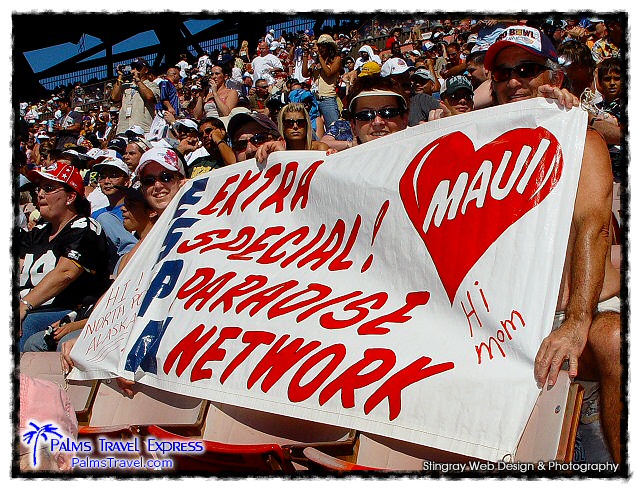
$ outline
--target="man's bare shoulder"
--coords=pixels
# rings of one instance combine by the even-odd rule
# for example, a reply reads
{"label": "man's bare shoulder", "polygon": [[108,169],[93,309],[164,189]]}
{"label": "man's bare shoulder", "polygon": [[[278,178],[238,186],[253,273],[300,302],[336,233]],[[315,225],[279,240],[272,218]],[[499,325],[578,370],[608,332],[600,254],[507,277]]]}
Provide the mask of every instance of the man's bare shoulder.
{"label": "man's bare shoulder", "polygon": [[586,165],[587,168],[597,172],[604,172],[611,175],[611,164],[608,147],[604,139],[598,132],[591,128],[587,128],[583,158],[583,169]]}

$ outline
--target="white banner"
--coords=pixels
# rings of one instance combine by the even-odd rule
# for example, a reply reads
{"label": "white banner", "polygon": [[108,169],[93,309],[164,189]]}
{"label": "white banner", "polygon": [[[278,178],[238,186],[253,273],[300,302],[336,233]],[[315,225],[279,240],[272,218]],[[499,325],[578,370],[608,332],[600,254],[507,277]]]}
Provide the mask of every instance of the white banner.
{"label": "white banner", "polygon": [[271,155],[265,167],[251,160],[209,173],[186,183],[89,320],[73,350],[75,379],[120,376],[177,393],[369,432],[493,461],[513,453],[538,394],[533,375],[534,357],[553,320],[585,138],[586,116],[582,110],[562,110],[552,101],[535,99],[421,125],[328,157],[321,152],[281,152]]}

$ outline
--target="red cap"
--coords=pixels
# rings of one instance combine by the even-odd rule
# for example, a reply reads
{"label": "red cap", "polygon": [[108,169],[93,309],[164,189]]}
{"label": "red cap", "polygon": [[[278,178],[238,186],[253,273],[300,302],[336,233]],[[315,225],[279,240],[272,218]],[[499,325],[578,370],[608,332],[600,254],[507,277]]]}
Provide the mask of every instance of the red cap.
{"label": "red cap", "polygon": [[68,185],[81,196],[84,197],[84,185],[82,177],[79,172],[78,169],[64,161],[57,161],[41,169],[37,170],[32,170],[27,174],[28,179],[37,184],[37,182],[43,178],[63,183]]}

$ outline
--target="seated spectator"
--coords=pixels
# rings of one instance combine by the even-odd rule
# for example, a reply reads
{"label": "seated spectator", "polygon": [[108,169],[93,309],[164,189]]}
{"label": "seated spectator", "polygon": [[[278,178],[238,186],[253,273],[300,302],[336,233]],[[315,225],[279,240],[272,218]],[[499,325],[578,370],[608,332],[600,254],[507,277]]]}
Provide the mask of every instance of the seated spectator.
{"label": "seated spectator", "polygon": [[589,49],[583,43],[573,40],[562,43],[557,49],[558,61],[565,75],[564,87],[579,98],[586,89],[595,92],[595,87],[594,74],[596,65],[592,57]]}
{"label": "seated spectator", "polygon": [[19,232],[21,273],[19,287],[20,295],[20,350],[24,352],[26,340],[34,334],[44,330],[55,321],[74,311],[88,301],[93,303],[109,286],[109,274],[107,260],[107,239],[101,228],[89,217],[90,205],[84,197],[84,186],[79,171],[66,163],[56,162],[45,170],[34,170],[29,173],[29,178],[37,187],[38,206],[44,222],[28,232]]}
{"label": "seated spectator", "polygon": [[354,68],[355,64],[355,60],[351,56],[347,56],[344,60],[344,73],[341,77],[341,87],[345,90],[341,97],[345,97],[349,93],[351,86],[355,83],[355,79],[358,74]]}
{"label": "seated spectator", "polygon": [[399,27],[395,27],[397,28],[393,28],[388,39],[386,41],[385,46],[385,50],[389,50],[390,49],[392,50],[393,45],[396,44],[400,47],[401,41],[402,29]]}
{"label": "seated spectator", "polygon": [[607,58],[620,56],[620,48],[622,40],[622,29],[619,21],[611,20],[605,23],[605,31],[600,39],[595,42],[591,51],[593,59],[597,64]]}
{"label": "seated spectator", "polygon": [[293,82],[288,97],[290,103],[302,103],[309,114],[311,122],[311,127],[314,133],[314,139],[321,139],[324,133],[324,124],[319,109],[317,100],[310,90],[307,84]]}
{"label": "seated spectator", "polygon": [[230,112],[238,104],[238,94],[237,90],[226,87],[226,83],[231,75],[231,68],[227,63],[220,66],[213,66],[211,69],[211,76],[207,85],[202,87],[206,92],[204,95],[199,91],[196,104],[194,110],[194,117],[199,120],[205,117],[216,117],[227,116]]}
{"label": "seated spectator", "polygon": [[143,194],[146,200],[154,211],[159,215],[164,211],[186,180],[186,172],[182,161],[174,149],[159,146],[151,149],[144,153],[139,163],[137,171]]}
{"label": "seated spectator", "polygon": [[116,263],[122,255],[131,249],[137,241],[133,235],[124,228],[122,210],[125,194],[120,190],[120,186],[129,186],[130,174],[127,164],[118,158],[108,158],[93,166],[93,169],[98,172],[98,180],[102,193],[108,197],[109,206],[92,213],[92,217],[100,223],[109,241],[109,268],[110,272],[114,271]]}
{"label": "seated spectator", "polygon": [[[116,277],[124,269],[151,230],[157,219],[157,212],[153,210],[145,199],[139,187],[118,186],[118,188],[125,196],[122,208],[123,222],[124,227],[128,232],[133,233],[138,237],[137,243],[126,253],[121,256],[114,270]],[[73,344],[88,321],[88,315],[84,318],[63,324],[59,321],[52,323],[53,343],[59,352],[65,348],[65,342],[68,349]],[[37,338],[35,334],[28,342],[32,345],[38,346],[34,350],[46,351],[48,347],[41,333]],[[96,306],[103,298],[102,297],[96,302]]]}
{"label": "seated spectator", "polygon": [[399,131],[406,128],[408,123],[407,106],[407,101],[402,89],[391,77],[381,77],[377,75],[372,75],[358,78],[347,101],[352,131],[358,144],[363,144]]}
{"label": "seated spectator", "polygon": [[143,137],[134,137],[129,139],[129,142],[123,155],[122,159],[127,165],[131,174],[135,173],[141,157],[145,151],[149,150],[151,146]]}
{"label": "seated spectator", "polygon": [[187,178],[193,178],[212,170],[236,163],[236,158],[233,151],[227,141],[227,132],[224,124],[220,119],[211,117],[201,120],[198,129],[198,133],[202,146],[197,151],[197,158],[188,160]]}
{"label": "seated spectator", "polygon": [[260,147],[269,141],[284,141],[275,123],[268,117],[263,114],[253,112],[251,113],[238,113],[230,119],[228,126],[228,133],[231,140],[234,153],[238,162],[247,160],[257,157],[257,153]]}
{"label": "seated spectator", "polygon": [[441,107],[432,111],[429,116],[429,120],[434,120],[444,117],[466,113],[474,110],[474,94],[472,85],[468,78],[460,75],[452,77],[446,80],[444,89],[441,92]]}
{"label": "seated spectator", "polygon": [[266,103],[270,96],[269,89],[269,84],[266,79],[260,78],[255,81],[255,92],[249,96],[250,108],[253,111],[261,113],[269,116],[269,109],[267,108]]}
{"label": "seated spectator", "polygon": [[623,110],[622,103],[622,97],[623,91],[621,63],[620,58],[606,58],[597,66],[597,76],[598,90],[601,94],[603,99],[600,103],[596,104],[597,109],[603,111],[600,115],[590,117],[590,125],[603,136],[608,145],[613,170],[614,182],[621,183],[624,163],[621,159],[621,136],[623,128],[621,120]]}
{"label": "seated spectator", "polygon": [[435,88],[440,86],[440,83],[434,75],[433,70],[428,70],[425,68],[418,68],[410,77],[411,89],[409,103],[409,111],[408,122],[409,126],[414,126],[419,124],[426,123],[429,119],[429,115],[432,111],[440,108],[439,101],[432,95]]}
{"label": "seated spectator", "polygon": [[308,113],[303,104],[299,103],[289,103],[282,108],[278,117],[278,128],[285,141],[285,148],[288,150],[314,150],[325,151],[329,150],[329,146],[325,143],[312,140],[311,121]]}
{"label": "seated spectator", "polygon": [[181,119],[175,120],[169,117],[168,121],[170,124],[172,134],[177,137],[178,144],[177,149],[185,159],[188,164],[200,156],[207,154],[205,149],[202,148],[198,133],[198,124],[195,120],[189,119]]}
{"label": "seated spectator", "polygon": [[354,66],[354,70],[360,70],[364,64],[370,61],[376,62],[378,65],[382,65],[381,58],[377,55],[375,55],[371,46],[365,44],[359,48],[358,52],[359,56],[356,60]]}
{"label": "seated spectator", "polygon": [[490,83],[490,72],[484,68],[484,60],[486,51],[473,51],[467,58],[467,71],[470,77],[471,83],[475,91],[481,84],[486,82]]}
{"label": "seated spectator", "polygon": [[58,100],[58,106],[61,114],[56,120],[52,129],[57,132],[55,149],[60,150],[64,150],[67,144],[76,145],[82,128],[83,116],[81,113],[72,110],[70,99],[66,96]]}
{"label": "seated spectator", "polygon": [[446,46],[445,50],[447,59],[447,63],[444,70],[439,73],[444,79],[463,74],[466,70],[466,61],[461,58],[461,50],[460,45],[456,42],[452,42]]}
{"label": "seated spectator", "polygon": [[434,91],[439,91],[440,85],[434,73],[428,69],[424,68],[419,68],[410,75],[410,79],[412,94],[423,93],[423,94],[432,95]]}

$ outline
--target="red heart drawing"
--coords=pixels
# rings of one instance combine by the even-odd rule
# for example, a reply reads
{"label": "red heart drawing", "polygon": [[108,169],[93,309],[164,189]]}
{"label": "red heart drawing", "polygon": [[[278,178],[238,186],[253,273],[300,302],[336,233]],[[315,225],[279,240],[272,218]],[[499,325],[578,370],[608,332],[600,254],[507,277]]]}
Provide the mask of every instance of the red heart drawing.
{"label": "red heart drawing", "polygon": [[419,152],[412,160],[399,182],[400,195],[407,213],[433,260],[451,304],[463,279],[484,253],[511,225],[544,200],[560,179],[563,165],[562,151],[556,137],[545,129],[540,127],[534,129],[524,128],[508,131],[477,150],[470,139],[461,132],[451,133],[435,140]]}

